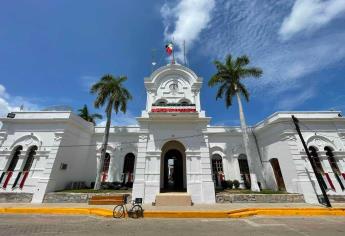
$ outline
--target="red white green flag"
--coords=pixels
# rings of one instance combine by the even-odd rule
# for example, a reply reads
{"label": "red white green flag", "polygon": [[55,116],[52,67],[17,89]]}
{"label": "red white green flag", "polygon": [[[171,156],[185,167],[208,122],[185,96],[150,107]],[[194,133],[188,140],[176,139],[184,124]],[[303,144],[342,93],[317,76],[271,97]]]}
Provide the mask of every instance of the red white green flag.
{"label": "red white green flag", "polygon": [[170,43],[166,44],[165,49],[166,47],[166,53],[170,56],[172,54],[173,50],[173,43],[169,42]]}

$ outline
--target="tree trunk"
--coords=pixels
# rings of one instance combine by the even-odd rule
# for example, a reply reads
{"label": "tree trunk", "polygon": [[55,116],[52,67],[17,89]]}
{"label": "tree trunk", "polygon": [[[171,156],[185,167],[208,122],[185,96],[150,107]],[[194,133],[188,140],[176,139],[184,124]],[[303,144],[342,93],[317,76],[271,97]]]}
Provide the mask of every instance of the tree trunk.
{"label": "tree trunk", "polygon": [[240,118],[241,127],[243,136],[243,140],[244,148],[246,153],[248,164],[250,174],[251,186],[251,190],[257,192],[261,191],[260,190],[259,186],[258,186],[256,174],[254,172],[254,167],[252,162],[250,150],[249,145],[249,139],[247,131],[247,128],[243,111],[242,103],[241,100],[240,95],[238,92],[236,93],[238,102]]}
{"label": "tree trunk", "polygon": [[103,163],[105,158],[108,142],[110,126],[111,122],[112,104],[110,105],[108,103],[108,107],[110,106],[110,109],[107,109],[107,120],[103,140],[101,152],[100,161],[99,165],[97,165],[97,171],[95,183],[94,188],[94,190],[99,190],[101,186],[102,171],[103,167]]}

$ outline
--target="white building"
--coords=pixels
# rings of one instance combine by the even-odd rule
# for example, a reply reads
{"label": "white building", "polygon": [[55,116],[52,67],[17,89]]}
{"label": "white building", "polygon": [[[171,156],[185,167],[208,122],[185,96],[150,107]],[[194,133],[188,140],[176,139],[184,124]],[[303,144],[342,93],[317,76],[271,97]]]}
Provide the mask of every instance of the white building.
{"label": "white building", "polygon": [[[111,127],[106,159],[103,166],[103,181],[133,183],[133,197],[142,197],[145,203],[154,202],[157,195],[162,192],[187,192],[195,203],[215,203],[215,185],[219,185],[222,179],[229,180],[239,180],[242,188],[249,184],[249,173],[255,173],[261,188],[285,190],[290,193],[302,193],[308,203],[318,203],[317,196],[321,194],[316,179],[291,119],[292,114],[299,118],[303,135],[314,156],[323,183],[329,195],[345,195],[345,119],[337,112],[277,112],[261,122],[249,128],[251,155],[255,168],[249,169],[244,152],[241,129],[237,127],[209,126],[211,118],[206,116],[200,105],[200,90],[203,80],[188,68],[176,64],[161,67],[144,81],[147,92],[146,108],[138,119],[138,126],[128,127]],[[0,118],[3,125],[0,131],[0,192],[17,192],[34,193],[32,202],[42,202],[45,193],[63,189],[73,182],[84,182],[89,185],[94,181],[96,173],[96,165],[100,163],[100,151],[104,127],[95,127],[69,111],[39,111],[35,112],[14,112],[14,118]]]}

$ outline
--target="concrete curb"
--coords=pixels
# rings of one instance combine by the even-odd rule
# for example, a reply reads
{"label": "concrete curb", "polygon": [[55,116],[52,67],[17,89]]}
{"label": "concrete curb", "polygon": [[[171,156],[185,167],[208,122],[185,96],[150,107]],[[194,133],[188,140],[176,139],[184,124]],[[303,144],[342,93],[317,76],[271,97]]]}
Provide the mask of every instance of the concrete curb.
{"label": "concrete curb", "polygon": [[[324,208],[247,208],[243,209],[226,211],[144,211],[144,217],[147,218],[240,218],[258,215],[273,216],[345,216],[345,208],[334,208],[330,209]],[[72,215],[92,215],[106,217],[113,217],[112,210],[99,208],[0,208],[0,214],[48,214],[55,215],[53,214]]]}

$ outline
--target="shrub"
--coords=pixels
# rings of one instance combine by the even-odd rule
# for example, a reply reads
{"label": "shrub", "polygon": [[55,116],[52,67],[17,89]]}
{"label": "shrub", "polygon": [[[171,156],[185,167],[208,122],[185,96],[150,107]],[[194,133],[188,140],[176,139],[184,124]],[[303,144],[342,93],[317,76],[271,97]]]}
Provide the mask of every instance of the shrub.
{"label": "shrub", "polygon": [[227,182],[228,181],[223,181],[225,180],[221,181],[221,185],[223,189],[226,189],[228,187]]}
{"label": "shrub", "polygon": [[238,180],[235,180],[234,179],[233,184],[236,190],[237,189],[238,189],[240,185],[239,181]]}
{"label": "shrub", "polygon": [[229,180],[226,180],[227,186],[228,189],[232,189],[233,187],[233,181]]}

